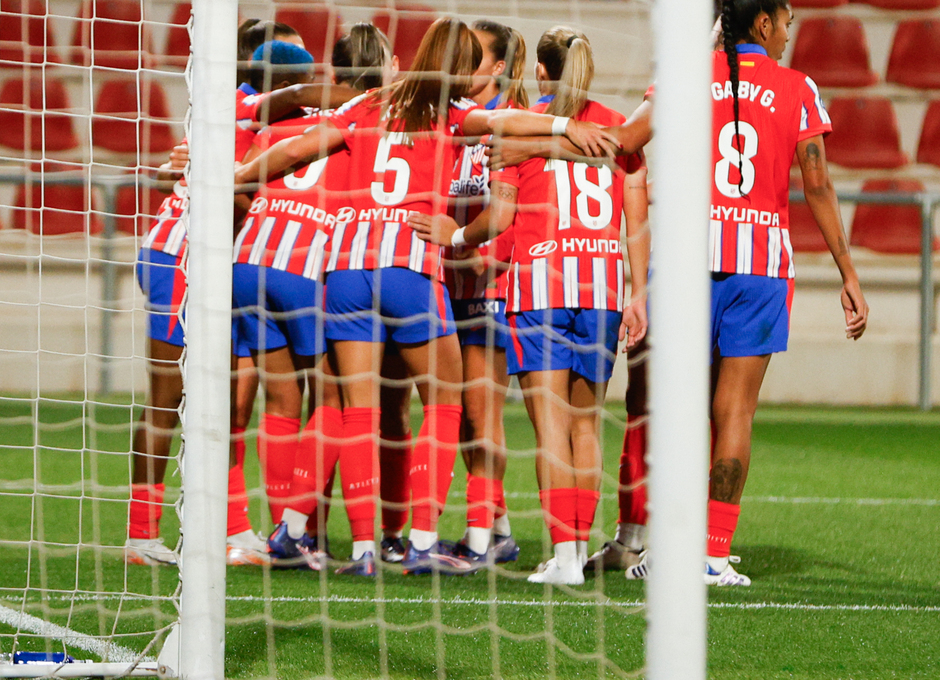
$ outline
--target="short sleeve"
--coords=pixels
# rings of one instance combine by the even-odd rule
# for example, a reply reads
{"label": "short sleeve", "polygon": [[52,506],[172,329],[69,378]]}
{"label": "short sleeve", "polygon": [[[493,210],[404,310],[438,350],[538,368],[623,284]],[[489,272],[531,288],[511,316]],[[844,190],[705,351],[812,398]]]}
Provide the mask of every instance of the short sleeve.
{"label": "short sleeve", "polygon": [[518,189],[521,185],[521,179],[517,167],[513,166],[514,167],[508,167],[498,171],[490,171],[490,184],[498,181],[515,187]]}
{"label": "short sleeve", "polygon": [[452,100],[450,104],[448,115],[448,127],[453,130],[454,135],[463,136],[463,127],[465,119],[470,112],[481,107],[472,100],[464,98],[459,100]]}
{"label": "short sleeve", "polygon": [[645,161],[645,157],[642,150],[640,150],[626,157],[626,161],[624,169],[627,174],[632,174],[638,171],[646,165]]}
{"label": "short sleeve", "polygon": [[798,141],[802,141],[818,135],[825,135],[832,131],[831,121],[821,99],[817,85],[810,77],[799,75],[804,79],[799,84],[799,94],[801,101],[801,114]]}
{"label": "short sleeve", "polygon": [[236,102],[236,120],[241,121],[258,121],[258,116],[263,102],[267,95],[265,92],[261,94],[256,94],[248,95]]}
{"label": "short sleeve", "polygon": [[369,94],[367,93],[354,98],[343,105],[334,111],[328,120],[343,133],[344,137],[347,141],[358,125],[373,109],[364,103]]}

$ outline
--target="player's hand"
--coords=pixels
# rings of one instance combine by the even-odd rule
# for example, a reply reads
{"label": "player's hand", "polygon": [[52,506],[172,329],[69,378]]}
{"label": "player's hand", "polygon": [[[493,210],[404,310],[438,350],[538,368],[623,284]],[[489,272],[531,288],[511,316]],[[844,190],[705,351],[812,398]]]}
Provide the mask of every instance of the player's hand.
{"label": "player's hand", "polygon": [[188,143],[182,142],[171,150],[166,168],[168,171],[182,173],[189,161]]}
{"label": "player's hand", "polygon": [[492,136],[484,141],[489,170],[496,171],[515,166],[537,156],[540,149],[540,143],[522,138],[507,138]]}
{"label": "player's hand", "polygon": [[459,227],[453,219],[445,214],[441,214],[433,216],[413,212],[408,215],[408,224],[418,235],[421,240],[443,246],[452,246],[452,235]]}
{"label": "player's hand", "polygon": [[845,283],[841,293],[841,300],[845,315],[846,323],[846,338],[854,340],[858,340],[863,334],[867,326],[869,307],[860,288],[859,282],[855,279]]}
{"label": "player's hand", "polygon": [[621,147],[618,140],[611,134],[605,131],[595,123],[571,119],[568,122],[565,133],[569,140],[583,151],[585,155],[592,157],[600,157],[605,156],[614,157]]}
{"label": "player's hand", "polygon": [[622,343],[626,339],[626,345],[623,350],[624,353],[638,345],[646,335],[648,328],[648,322],[645,299],[633,301],[625,307],[619,332],[619,339]]}

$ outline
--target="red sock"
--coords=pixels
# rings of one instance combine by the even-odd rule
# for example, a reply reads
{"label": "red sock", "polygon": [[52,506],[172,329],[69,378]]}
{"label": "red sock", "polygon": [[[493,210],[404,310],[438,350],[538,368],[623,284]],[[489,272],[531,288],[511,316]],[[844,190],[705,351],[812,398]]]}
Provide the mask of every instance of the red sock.
{"label": "red sock", "polygon": [[496,503],[495,517],[501,517],[507,514],[508,510],[505,497],[505,489],[502,481],[499,481],[498,492]]}
{"label": "red sock", "polygon": [[153,485],[143,484],[131,484],[132,494],[129,511],[129,518],[128,537],[132,539],[155,539],[159,537],[159,524],[162,513],[162,505],[166,486],[162,483]]}
{"label": "red sock", "polygon": [[[321,528],[325,534],[331,505],[333,488],[336,475],[335,466],[333,471],[328,478],[325,486],[322,492],[323,498],[314,508],[308,517],[307,525],[307,533],[311,536],[318,536],[321,532]],[[319,520],[322,515],[322,528]]]}
{"label": "red sock", "polygon": [[578,488],[553,488],[539,491],[539,495],[545,521],[549,529],[552,543],[554,544],[576,540],[576,524],[578,501]]}
{"label": "red sock", "polygon": [[590,537],[590,533],[594,520],[600,496],[599,491],[583,489],[578,488],[576,496],[576,513],[575,524],[576,540],[583,541],[588,541]]}
{"label": "red sock", "polygon": [[258,449],[272,521],[275,525],[279,523],[290,496],[290,487],[293,479],[294,459],[299,442],[300,418],[291,418],[265,413],[261,415],[258,440]]}
{"label": "red sock", "polygon": [[468,473],[467,478],[467,527],[492,528],[498,506],[499,499],[504,498],[503,481],[476,476]]}
{"label": "red sock", "polygon": [[726,503],[713,500],[708,500],[707,534],[707,555],[713,557],[728,557],[733,536],[736,529],[740,512],[740,505]]}
{"label": "red sock", "polygon": [[414,451],[410,474],[412,494],[412,529],[435,531],[438,519],[446,502],[458,448],[462,407],[457,405],[424,406],[424,419]]}
{"label": "red sock", "polygon": [[327,480],[334,472],[342,446],[343,428],[342,411],[332,407],[320,406],[314,412],[301,435],[295,459],[288,507],[308,516],[315,512],[318,505],[318,496],[324,492]]}
{"label": "red sock", "polygon": [[378,447],[375,437],[378,427],[380,410],[371,408],[346,408],[343,412],[344,438],[345,443],[340,454],[340,472],[343,495],[350,524],[353,541],[374,539],[375,505],[374,497],[378,487],[380,471],[378,457]]}
{"label": "red sock", "polygon": [[381,434],[379,458],[381,472],[380,493],[382,504],[382,530],[390,532],[400,532],[407,525],[410,502],[410,483],[409,476],[412,454],[412,437],[410,431],[406,436],[390,437]]}
{"label": "red sock", "polygon": [[228,486],[227,531],[227,536],[232,536],[252,529],[248,516],[248,501],[244,475],[244,461],[245,455],[244,428],[232,428],[231,432],[235,450],[235,465],[229,469]]}
{"label": "red sock", "polygon": [[619,523],[646,525],[648,520],[646,479],[647,471],[645,458],[647,449],[647,416],[628,416],[623,451],[620,459],[619,480]]}

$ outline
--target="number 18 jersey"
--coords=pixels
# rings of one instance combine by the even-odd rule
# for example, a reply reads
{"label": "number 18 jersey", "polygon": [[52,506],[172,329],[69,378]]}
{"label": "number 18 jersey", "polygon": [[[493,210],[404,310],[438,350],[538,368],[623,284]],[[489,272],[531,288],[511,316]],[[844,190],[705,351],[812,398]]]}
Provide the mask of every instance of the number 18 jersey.
{"label": "number 18 jersey", "polygon": [[789,236],[788,201],[790,168],[798,142],[831,131],[831,124],[814,81],[799,72],[783,67],[768,57],[761,46],[744,44],[738,46],[739,78],[739,137],[735,140],[732,87],[725,52],[713,53],[713,79],[711,93],[713,99],[712,176],[709,252],[711,272],[760,275],[778,278],[793,278],[792,248]]}
{"label": "number 18 jersey", "polygon": [[[509,273],[507,313],[562,308],[622,311],[624,303],[624,266],[620,236],[623,208],[623,183],[629,160],[619,157],[617,170],[552,159],[531,159],[517,166],[492,174],[491,179],[518,187],[517,210],[513,225],[514,247]],[[623,115],[589,100],[585,107],[575,118],[594,122],[602,126],[618,126],[626,120]],[[548,107],[546,102],[530,109],[541,113]]]}

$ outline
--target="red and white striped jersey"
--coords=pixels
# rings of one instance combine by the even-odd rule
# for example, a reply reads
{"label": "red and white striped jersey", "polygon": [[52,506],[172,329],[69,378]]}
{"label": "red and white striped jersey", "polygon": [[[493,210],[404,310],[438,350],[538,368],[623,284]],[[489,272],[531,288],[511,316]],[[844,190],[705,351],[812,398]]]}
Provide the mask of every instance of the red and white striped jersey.
{"label": "red and white striped jersey", "polygon": [[[188,200],[188,188],[183,177],[174,186],[173,191],[162,203],[147,235],[141,246],[179,257],[186,242],[186,227],[181,219],[185,205]],[[246,155],[252,144],[257,133],[253,130],[245,130],[236,126],[235,149],[235,159],[240,160]],[[244,92],[237,90],[237,100],[244,98]],[[185,137],[180,143],[187,143]]]}
{"label": "red and white striped jersey", "polygon": [[414,211],[431,215],[445,212],[455,163],[464,146],[453,138],[463,135],[462,126],[468,112],[477,107],[471,100],[450,101],[446,121],[429,132],[409,134],[399,131],[397,122],[390,126],[383,116],[381,102],[376,94],[366,94],[351,101],[336,111],[329,121],[342,131],[351,154],[347,191],[337,212],[327,270],[366,269],[401,267],[442,279],[441,247],[420,240],[406,222],[408,213]]}
{"label": "red and white striped jersey", "polygon": [[[235,243],[233,261],[267,267],[315,279],[322,275],[327,245],[335,218],[333,214],[338,193],[344,188],[342,182],[348,169],[349,152],[342,150],[331,156],[318,160],[281,177],[271,179],[259,189]],[[301,117],[282,120],[265,129],[254,141],[261,150],[283,139],[295,136],[327,119],[331,113],[317,111]]]}
{"label": "red and white striped jersey", "polygon": [[[572,308],[622,311],[624,303],[624,266],[620,236],[623,213],[623,185],[629,159],[618,158],[618,169],[614,171],[607,167],[592,167],[587,164],[536,158],[494,174],[491,181],[500,181],[518,187],[517,212],[513,225],[514,247],[509,278],[507,313],[556,308]],[[621,125],[626,119],[623,115],[589,100],[585,107],[575,118],[609,126]],[[548,105],[544,101],[531,109],[541,113]]]}
{"label": "red and white striped jersey", "polygon": [[180,257],[187,239],[186,225],[182,219],[184,210],[188,201],[188,190],[182,180],[174,185],[173,192],[165,198],[149,231],[143,242],[141,247]]}
{"label": "red and white striped jersey", "polygon": [[[472,268],[460,267],[459,258],[454,258],[452,248],[444,248],[445,268],[445,283],[453,299],[462,300],[483,298],[505,300],[507,289],[507,266],[511,259],[513,241],[512,230],[509,229],[498,237],[478,246],[477,253],[486,265],[482,272]],[[466,146],[458,159],[451,185],[450,193],[452,198],[458,199],[453,208],[453,217],[460,226],[467,226],[489,205],[489,170],[485,153],[486,147],[483,143],[471,147]]]}
{"label": "red and white striped jersey", "polygon": [[794,274],[789,228],[788,198],[790,168],[798,142],[831,131],[831,124],[814,81],[799,72],[783,67],[768,57],[761,46],[743,44],[738,46],[739,74],[739,138],[735,137],[732,89],[725,52],[715,52],[713,56],[713,145],[712,150],[713,172],[709,246],[710,268],[713,272],[761,275],[778,278],[792,278]]}

